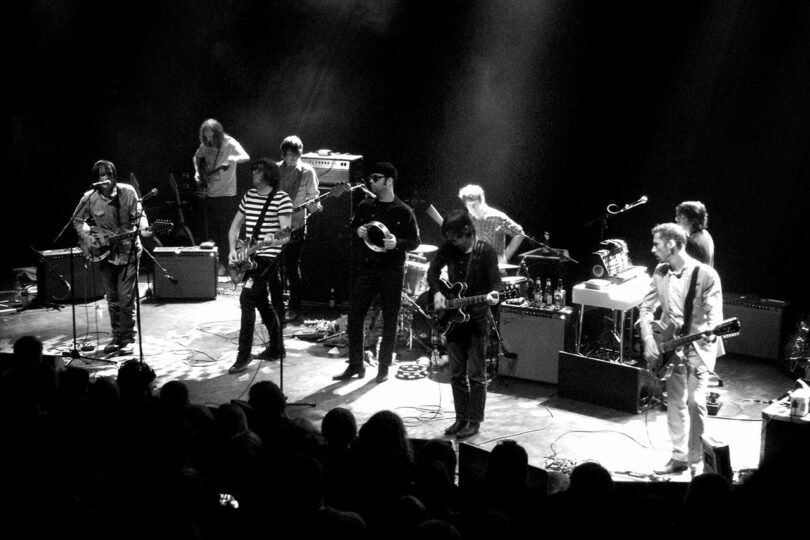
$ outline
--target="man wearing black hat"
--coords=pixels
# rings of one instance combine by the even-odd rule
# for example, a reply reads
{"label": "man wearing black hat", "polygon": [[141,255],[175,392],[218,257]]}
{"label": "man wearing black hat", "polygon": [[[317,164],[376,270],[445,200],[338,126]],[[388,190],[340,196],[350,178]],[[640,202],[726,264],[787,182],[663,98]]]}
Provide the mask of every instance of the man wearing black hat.
{"label": "man wearing black hat", "polygon": [[418,225],[412,209],[394,194],[394,184],[397,178],[397,169],[389,162],[380,162],[373,167],[367,181],[373,196],[359,204],[349,227],[354,233],[352,255],[352,282],[348,317],[349,365],[343,373],[335,376],[334,380],[346,380],[356,376],[361,379],[365,374],[364,361],[364,325],[367,312],[375,296],[379,294],[382,309],[383,329],[378,361],[377,383],[387,380],[389,367],[392,362],[397,330],[397,319],[400,307],[404,265],[407,251],[414,250],[420,243]]}

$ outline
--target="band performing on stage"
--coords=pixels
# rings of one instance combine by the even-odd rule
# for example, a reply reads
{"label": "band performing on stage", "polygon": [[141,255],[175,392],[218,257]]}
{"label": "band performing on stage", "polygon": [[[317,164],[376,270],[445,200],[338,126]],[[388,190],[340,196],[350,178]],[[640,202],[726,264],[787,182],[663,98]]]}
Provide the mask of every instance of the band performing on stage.
{"label": "band performing on stage", "polygon": [[[456,420],[443,433],[461,439],[478,435],[484,418],[487,389],[493,378],[506,373],[556,385],[557,369],[533,375],[513,362],[527,361],[508,350],[500,331],[509,329],[503,318],[530,316],[579,318],[573,352],[650,371],[667,391],[669,428],[673,447],[671,460],[656,472],[663,475],[701,466],[700,438],[705,428],[707,378],[723,350],[722,337],[740,329],[722,318],[721,278],[713,268],[714,242],[708,232],[706,207],[699,201],[686,201],[676,205],[676,223],[657,224],[653,230],[652,253],[660,263],[651,275],[630,261],[626,241],[605,239],[593,254],[586,281],[572,286],[563,265],[578,262],[566,251],[537,240],[504,212],[487,205],[483,186],[470,184],[459,187],[457,201],[445,201],[451,209],[443,215],[431,204],[426,215],[441,226],[440,246],[422,243],[417,214],[397,193],[402,181],[394,164],[381,160],[362,173],[360,160],[335,177],[329,151],[304,155],[302,139],[293,134],[282,139],[279,162],[266,157],[251,161],[251,188],[241,195],[237,191],[237,164],[250,160],[247,152],[214,118],[202,123],[193,163],[197,191],[204,201],[203,235],[219,253],[217,274],[239,291],[240,326],[232,375],[245,371],[253,359],[282,362],[286,354],[283,327],[299,320],[309,281],[307,274],[343,261],[348,262],[347,313],[344,335],[348,359],[345,369],[331,378],[341,382],[364,378],[367,366],[377,366],[375,383],[384,383],[393,375],[405,379],[437,373],[442,357],[447,359]],[[103,349],[109,355],[132,355],[137,334],[135,306],[138,263],[142,250],[140,237],[149,237],[163,221],[149,225],[138,187],[119,182],[114,164],[101,159],[92,166],[92,188],[83,195],[71,218],[86,259],[98,262],[108,306],[112,338]],[[350,218],[343,224],[349,243],[331,245],[316,266],[304,264],[310,216],[330,213],[331,200],[349,193]],[[613,311],[613,341],[583,337],[586,307]],[[425,349],[430,366],[406,366],[396,358],[398,339]],[[261,354],[253,354],[257,310],[266,333]],[[646,196],[621,208],[611,204],[602,220],[648,202]],[[322,303],[336,308],[333,287]],[[633,328],[638,327],[636,358],[632,359]],[[638,315],[638,324],[624,324],[627,313]],[[499,365],[498,360],[507,358],[512,364]]]}

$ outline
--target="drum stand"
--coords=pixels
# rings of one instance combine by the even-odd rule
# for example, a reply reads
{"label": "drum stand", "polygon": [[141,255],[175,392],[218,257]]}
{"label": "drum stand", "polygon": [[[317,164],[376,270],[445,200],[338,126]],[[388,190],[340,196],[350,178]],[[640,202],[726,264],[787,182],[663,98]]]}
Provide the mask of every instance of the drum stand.
{"label": "drum stand", "polygon": [[[403,336],[407,331],[407,342],[409,350],[413,349],[414,334],[413,325],[413,315],[415,311],[430,321],[430,315],[423,310],[418,304],[405,290],[401,292],[402,305],[399,318],[399,325]],[[429,350],[433,347],[425,345],[417,336],[417,340]]]}

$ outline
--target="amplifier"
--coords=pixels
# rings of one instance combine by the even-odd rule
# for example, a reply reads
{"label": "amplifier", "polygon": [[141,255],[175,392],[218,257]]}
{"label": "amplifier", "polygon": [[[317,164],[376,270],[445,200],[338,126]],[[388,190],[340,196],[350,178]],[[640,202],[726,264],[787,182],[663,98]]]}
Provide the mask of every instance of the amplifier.
{"label": "amplifier", "polygon": [[73,283],[71,291],[71,249],[46,250],[40,252],[42,257],[37,267],[37,295],[40,300],[47,303],[78,302],[86,302],[103,298],[104,292],[98,263],[89,263],[79,248],[73,248],[72,252],[73,274]]}
{"label": "amplifier", "polygon": [[733,480],[733,473],[730,461],[730,454],[728,445],[708,435],[705,434],[701,436],[702,449],[704,468],[704,472],[709,473],[715,473],[724,477],[731,483]]}
{"label": "amplifier", "polygon": [[502,304],[499,309],[499,330],[506,351],[516,354],[516,358],[501,357],[498,362],[498,374],[507,376],[554,384],[558,383],[558,356],[560,351],[571,350],[573,343],[573,333],[570,329],[573,318],[573,309],[569,307],[557,310]]}
{"label": "amplifier", "polygon": [[647,370],[619,363],[606,361],[560,351],[559,358],[559,381],[558,392],[561,397],[587,402],[633,413],[638,413],[647,408],[650,403],[655,386],[654,376]]}
{"label": "amplifier", "polygon": [[737,317],[741,324],[741,331],[739,335],[724,342],[726,351],[750,356],[776,360],[781,359],[781,346],[784,333],[784,325],[783,316],[788,303],[778,300],[768,300],[726,293],[724,297],[723,318]]}
{"label": "amplifier", "polygon": [[159,267],[155,267],[154,288],[155,298],[170,299],[212,299],[216,298],[217,272],[217,249],[203,249],[196,247],[156,247],[153,252],[156,261],[165,268],[167,274],[176,279],[176,284],[167,278]]}
{"label": "amplifier", "polygon": [[336,153],[326,150],[320,150],[316,152],[305,153],[301,156],[301,160],[313,166],[318,176],[319,185],[326,186],[332,186],[344,182],[348,182],[353,184],[362,181],[363,173],[363,158],[359,155]]}

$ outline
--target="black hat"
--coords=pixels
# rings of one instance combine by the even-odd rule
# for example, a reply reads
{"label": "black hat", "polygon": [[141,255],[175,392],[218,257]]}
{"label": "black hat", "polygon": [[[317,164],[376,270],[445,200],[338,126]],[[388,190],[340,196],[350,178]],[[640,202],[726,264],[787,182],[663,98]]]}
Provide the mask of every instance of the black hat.
{"label": "black hat", "polygon": [[393,178],[396,182],[397,178],[397,171],[393,164],[389,162],[378,162],[370,170],[369,174],[381,174],[388,178]]}

